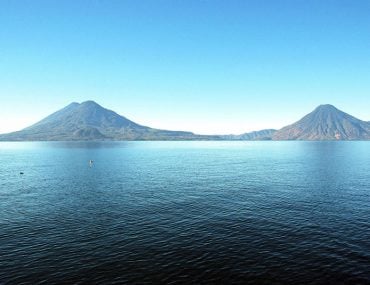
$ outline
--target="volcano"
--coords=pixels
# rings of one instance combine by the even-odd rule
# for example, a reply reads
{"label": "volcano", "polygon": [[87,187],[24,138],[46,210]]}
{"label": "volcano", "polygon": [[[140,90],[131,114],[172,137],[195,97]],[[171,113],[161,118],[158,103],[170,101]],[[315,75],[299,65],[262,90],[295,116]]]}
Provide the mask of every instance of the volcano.
{"label": "volcano", "polygon": [[272,139],[275,140],[370,140],[370,123],[358,119],[342,111],[331,105],[327,104],[318,106],[314,111],[305,116],[300,120],[279,130],[273,134]]}
{"label": "volcano", "polygon": [[19,141],[60,141],[83,140],[178,140],[209,139],[209,137],[205,136],[196,135],[190,132],[161,130],[148,127],[138,124],[110,110],[104,108],[92,100],[81,103],[72,103],[60,110],[52,114],[35,124],[20,131],[7,134],[0,135],[0,140]]}

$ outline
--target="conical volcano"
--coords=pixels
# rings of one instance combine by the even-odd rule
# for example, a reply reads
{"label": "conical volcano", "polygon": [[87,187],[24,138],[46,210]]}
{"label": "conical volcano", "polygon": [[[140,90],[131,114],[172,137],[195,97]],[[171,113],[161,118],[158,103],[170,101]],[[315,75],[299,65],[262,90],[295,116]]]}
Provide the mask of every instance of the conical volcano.
{"label": "conical volcano", "polygon": [[194,135],[193,133],[180,131],[171,131],[155,129],[138,124],[110,110],[104,108],[93,101],[88,101],[81,103],[72,103],[35,124],[20,131],[2,135],[0,135],[0,140],[6,140],[21,141],[25,140],[36,141],[48,141],[53,140],[57,141],[66,140],[66,141],[73,140],[176,140],[199,139],[206,139],[202,136]]}
{"label": "conical volcano", "polygon": [[370,139],[370,123],[358,119],[346,113],[339,110],[334,106],[326,104],[318,106],[314,111],[305,116],[300,120],[293,124],[283,128],[274,133],[273,138],[275,140],[366,140]]}

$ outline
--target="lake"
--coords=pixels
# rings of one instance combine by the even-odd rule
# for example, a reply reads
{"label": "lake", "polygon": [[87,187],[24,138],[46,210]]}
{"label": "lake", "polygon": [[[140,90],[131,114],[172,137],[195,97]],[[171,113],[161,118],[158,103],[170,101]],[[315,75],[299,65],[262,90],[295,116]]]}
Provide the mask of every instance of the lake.
{"label": "lake", "polygon": [[333,141],[329,142],[239,142],[27,142],[0,143],[0,284],[237,284],[370,284],[370,142]]}

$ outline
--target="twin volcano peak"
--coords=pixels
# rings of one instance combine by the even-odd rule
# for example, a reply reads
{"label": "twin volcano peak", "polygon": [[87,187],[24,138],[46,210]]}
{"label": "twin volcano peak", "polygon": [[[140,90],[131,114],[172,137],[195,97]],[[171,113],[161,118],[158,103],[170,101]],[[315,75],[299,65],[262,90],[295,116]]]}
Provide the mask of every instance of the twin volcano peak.
{"label": "twin volcano peak", "polygon": [[336,113],[345,113],[341,111],[334,106],[330,104],[322,104],[324,105],[320,105],[314,109],[314,111],[310,114],[321,115],[328,115]]}
{"label": "twin volcano peak", "polygon": [[73,102],[66,106],[65,108],[74,108],[78,107],[89,108],[97,108],[106,109],[94,101],[92,100],[88,100],[80,103],[76,102]]}
{"label": "twin volcano peak", "polygon": [[339,111],[336,107],[330,104],[323,104],[319,105],[318,107],[316,107],[314,111]]}
{"label": "twin volcano peak", "polygon": [[86,101],[82,103],[72,103],[35,124],[20,131],[0,136],[0,140],[19,140],[44,141],[56,140],[60,141],[65,140],[67,141],[72,140],[159,140],[166,139],[171,140],[176,139],[178,140],[196,137],[193,133],[187,132],[170,131],[155,129],[138,124],[122,116],[111,110],[106,109],[93,101]]}
{"label": "twin volcano peak", "polygon": [[75,102],[70,104],[66,107],[54,113],[27,129],[33,129],[41,127],[56,127],[64,129],[67,133],[69,130],[76,131],[85,128],[101,128],[110,127],[119,128],[132,126],[139,127],[139,125],[118,114],[113,111],[106,109],[102,107],[94,101],[86,101],[82,103],[77,103]]}
{"label": "twin volcano peak", "polygon": [[77,105],[85,107],[98,108],[104,108],[102,107],[94,101],[90,100],[86,101],[85,101],[81,103],[74,102],[70,104],[72,104]]}

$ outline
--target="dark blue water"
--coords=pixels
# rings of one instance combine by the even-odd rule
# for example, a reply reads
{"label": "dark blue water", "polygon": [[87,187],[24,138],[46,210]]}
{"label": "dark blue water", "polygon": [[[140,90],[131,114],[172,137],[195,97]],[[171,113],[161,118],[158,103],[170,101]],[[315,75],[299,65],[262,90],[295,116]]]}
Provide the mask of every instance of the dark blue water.
{"label": "dark blue water", "polygon": [[[0,284],[246,284],[370,284],[370,142],[177,142],[59,143],[0,143]],[[89,159],[94,159],[94,167],[89,167]]]}

